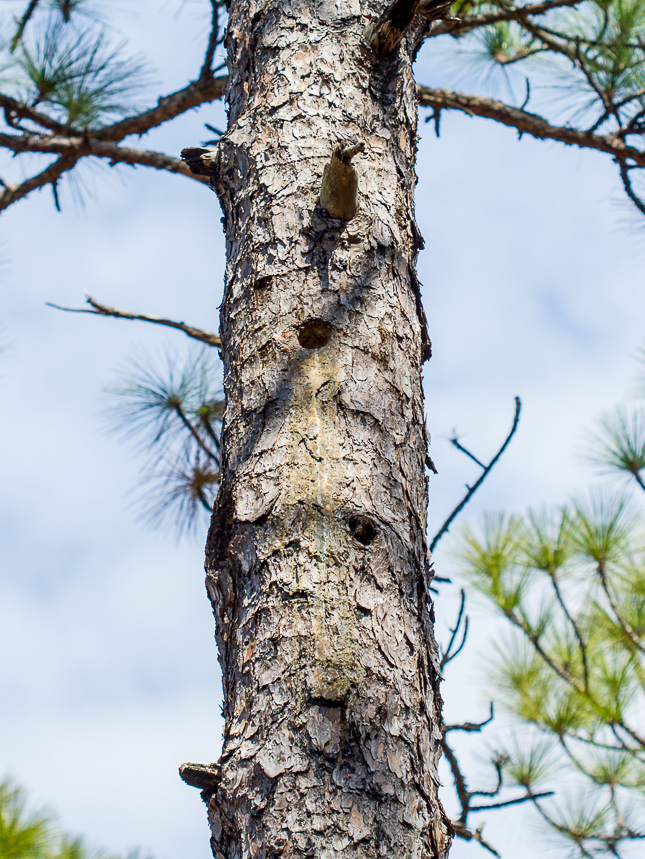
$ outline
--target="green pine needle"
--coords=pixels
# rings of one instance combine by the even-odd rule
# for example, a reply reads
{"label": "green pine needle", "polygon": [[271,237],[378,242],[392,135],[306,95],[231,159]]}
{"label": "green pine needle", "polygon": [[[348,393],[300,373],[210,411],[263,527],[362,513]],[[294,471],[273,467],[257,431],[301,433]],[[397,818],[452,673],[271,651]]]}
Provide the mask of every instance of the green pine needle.
{"label": "green pine needle", "polygon": [[632,409],[619,408],[612,414],[606,414],[601,418],[599,431],[589,436],[589,449],[586,457],[602,470],[627,474],[641,482],[640,473],[645,466],[645,406]]}
{"label": "green pine needle", "polygon": [[547,738],[539,742],[528,742],[515,737],[513,743],[504,745],[496,751],[496,758],[502,762],[505,779],[510,783],[532,790],[539,787],[552,776],[557,768],[558,762],[555,754],[553,741]]}
{"label": "green pine needle", "polygon": [[626,499],[618,495],[596,493],[587,501],[574,501],[568,524],[569,536],[577,553],[592,560],[602,568],[612,563],[618,563],[625,558],[628,548],[632,547],[634,542],[636,519],[630,512]]}
{"label": "green pine needle", "polygon": [[68,26],[59,17],[49,16],[46,22],[34,30],[33,37],[22,42],[15,56],[15,63],[21,75],[17,82],[23,100],[33,105],[47,105],[55,119],[79,127],[97,127],[111,117],[125,114],[132,105],[132,96],[146,84],[146,74],[141,60],[124,57],[124,45],[111,45],[107,30],[93,24],[80,28]]}
{"label": "green pine needle", "polygon": [[162,362],[143,357],[134,360],[128,370],[120,373],[120,383],[107,389],[115,399],[105,414],[109,429],[124,438],[134,440],[138,452],[144,455],[144,463],[135,499],[142,520],[155,527],[174,527],[179,535],[196,532],[212,509],[219,481],[219,448],[224,402],[219,390],[217,368],[209,352],[205,349],[181,362],[173,353],[167,353]]}

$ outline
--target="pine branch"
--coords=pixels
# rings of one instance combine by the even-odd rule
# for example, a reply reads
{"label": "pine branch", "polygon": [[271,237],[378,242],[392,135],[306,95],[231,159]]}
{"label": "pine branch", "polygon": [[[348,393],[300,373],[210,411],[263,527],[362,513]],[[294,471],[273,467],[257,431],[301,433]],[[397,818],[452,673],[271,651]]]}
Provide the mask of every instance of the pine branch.
{"label": "pine branch", "polygon": [[[66,137],[59,135],[52,135],[45,137],[30,134],[14,135],[0,133],[0,145],[16,153],[29,152],[47,154],[57,154],[63,157],[55,163],[60,167],[55,178],[75,166],[82,157],[91,156],[108,160],[111,165],[122,163],[134,166],[144,166],[185,176],[203,184],[208,184],[208,178],[193,174],[182,160],[159,152],[135,149],[120,146],[115,143],[101,141],[87,136]],[[45,179],[35,184],[30,184],[31,180],[15,188],[21,192],[16,196],[0,194],[0,211],[13,202],[41,185],[51,181],[51,179]]]}
{"label": "pine branch", "polygon": [[612,594],[603,563],[598,565],[597,570],[601,585],[613,614],[618,624],[634,646],[643,654],[645,654],[645,648],[641,642],[641,638],[629,623],[625,620],[620,611]]}
{"label": "pine branch", "polygon": [[428,35],[432,37],[448,34],[457,37],[479,28],[506,21],[516,21],[523,23],[526,16],[543,15],[555,9],[577,6],[581,4],[584,0],[547,0],[547,2],[509,8],[493,13],[465,16],[459,19],[444,21],[435,25]]}
{"label": "pine branch", "polygon": [[223,77],[200,79],[191,83],[183,89],[164,97],[159,98],[157,106],[141,113],[124,119],[96,131],[93,136],[100,140],[117,142],[132,134],[142,135],[153,128],[157,127],[191,109],[212,101],[218,100],[223,97],[228,80],[227,75]]}
{"label": "pine branch", "polygon": [[3,109],[5,114],[5,120],[10,127],[15,127],[16,119],[28,119],[40,126],[58,134],[68,134],[73,130],[69,127],[52,119],[45,114],[7,95],[0,93],[0,105]]}
{"label": "pine branch", "polygon": [[64,307],[48,302],[47,306],[67,312],[92,314],[124,319],[143,321],[173,328],[181,331],[191,338],[217,348],[221,348],[221,340],[219,335],[189,326],[182,322],[178,322],[160,317],[133,313],[106,306],[86,295],[86,301],[93,309]]}
{"label": "pine branch", "polygon": [[565,126],[554,126],[540,116],[489,98],[458,93],[444,89],[433,89],[418,84],[417,89],[419,104],[437,110],[457,110],[469,115],[492,119],[515,129],[521,134],[527,134],[538,139],[549,139],[586,149],[592,149],[610,154],[616,158],[632,160],[637,167],[645,167],[645,152],[625,144],[617,133],[602,135]]}
{"label": "pine branch", "polygon": [[62,155],[53,163],[40,173],[17,185],[5,185],[0,193],[0,211],[6,209],[9,205],[26,196],[32,191],[50,184],[54,187],[61,175],[75,166],[80,156],[68,153]]}

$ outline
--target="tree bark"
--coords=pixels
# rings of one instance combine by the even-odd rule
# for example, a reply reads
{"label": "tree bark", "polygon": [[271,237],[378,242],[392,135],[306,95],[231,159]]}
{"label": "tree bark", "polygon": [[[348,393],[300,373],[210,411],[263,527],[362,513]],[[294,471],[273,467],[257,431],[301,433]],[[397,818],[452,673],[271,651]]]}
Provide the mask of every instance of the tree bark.
{"label": "tree bark", "polygon": [[[229,126],[219,145],[214,181],[225,215],[227,270],[220,326],[226,399],[222,444],[221,483],[207,547],[207,586],[214,610],[224,689],[225,736],[217,784],[204,792],[216,858],[276,857],[438,859],[447,855],[451,830],[437,797],[441,709],[437,648],[433,636],[426,534],[426,440],[420,366],[430,352],[414,266],[421,242],[414,216],[417,105],[411,67],[412,41],[390,56],[376,58],[362,42],[365,25],[383,9],[353,0],[291,0],[266,6],[254,0],[231,0],[227,41]],[[358,212],[350,221],[332,220],[318,202],[323,173],[337,147],[365,146],[351,161],[358,175]]]}

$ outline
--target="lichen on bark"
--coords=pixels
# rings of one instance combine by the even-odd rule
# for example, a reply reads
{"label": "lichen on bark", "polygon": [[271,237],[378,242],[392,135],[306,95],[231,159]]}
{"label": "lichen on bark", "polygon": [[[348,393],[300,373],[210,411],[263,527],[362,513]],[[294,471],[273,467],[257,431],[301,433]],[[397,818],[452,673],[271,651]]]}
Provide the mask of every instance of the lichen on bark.
{"label": "lichen on bark", "polygon": [[[433,634],[426,539],[426,440],[420,368],[427,346],[414,269],[420,237],[414,220],[416,97],[411,71],[412,41],[393,56],[376,59],[362,42],[368,15],[378,15],[377,4],[345,0],[293,0],[268,6],[251,0],[232,0],[227,38],[229,127],[219,144],[214,182],[225,214],[227,268],[220,329],[227,403],[222,438],[221,482],[207,547],[207,586],[214,610],[223,679],[225,731],[220,783],[206,798],[216,859],[263,857],[445,857],[450,830],[437,797],[440,726],[439,666]],[[318,200],[323,172],[334,150],[348,141],[365,146],[353,160],[358,176],[358,211],[348,223],[331,219]]]}

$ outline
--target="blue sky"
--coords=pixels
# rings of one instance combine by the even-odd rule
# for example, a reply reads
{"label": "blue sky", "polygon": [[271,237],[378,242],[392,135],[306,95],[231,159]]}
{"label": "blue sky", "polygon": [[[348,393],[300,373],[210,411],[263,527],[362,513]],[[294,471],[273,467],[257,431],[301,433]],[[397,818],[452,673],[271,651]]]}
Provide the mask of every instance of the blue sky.
{"label": "blue sky", "polygon": [[[65,827],[114,852],[140,845],[159,859],[210,857],[204,811],[198,793],[181,784],[175,769],[183,760],[214,761],[219,755],[220,693],[212,618],[203,585],[203,537],[181,541],[135,522],[128,494],[138,474],[132,451],[102,431],[103,387],[134,350],[188,349],[181,336],[134,323],[57,313],[43,302],[80,306],[84,290],[107,304],[180,319],[216,331],[224,258],[219,206],[215,195],[195,182],[138,169],[90,173],[93,192],[82,209],[63,192],[63,215],[56,214],[48,190],[16,205],[3,215],[0,321],[10,345],[0,367],[3,420],[0,426],[2,489],[0,496],[0,684],[5,702],[0,711],[0,773],[9,772],[30,791],[36,805],[51,804],[60,814]],[[486,121],[444,114],[439,140],[430,125],[420,124],[418,218],[427,245],[418,262],[434,355],[424,372],[431,452],[440,474],[431,478],[430,531],[432,535],[476,471],[446,441],[454,426],[477,455],[490,456],[510,427],[516,394],[525,407],[517,439],[466,515],[474,523],[485,509],[523,510],[529,505],[559,503],[590,485],[594,477],[577,455],[582,432],[600,413],[628,395],[634,372],[633,356],[643,341],[645,234],[622,200],[614,165],[602,156],[526,139]],[[121,27],[155,66],[162,90],[181,87],[200,60],[204,23],[199,4],[157,3],[117,5]],[[474,607],[472,643],[444,687],[448,719],[476,718],[488,709],[484,678],[490,643],[501,631],[485,610]],[[527,817],[516,810],[487,824],[490,839],[508,856],[545,856]],[[203,121],[222,127],[221,105],[193,113],[145,142],[172,153],[204,139]],[[437,610],[440,632],[453,621],[454,595],[448,589]],[[430,58],[420,62],[419,81],[429,84],[447,82]],[[436,554],[439,573],[455,573],[448,537]],[[456,844],[454,859],[484,855],[476,845]]]}

